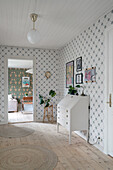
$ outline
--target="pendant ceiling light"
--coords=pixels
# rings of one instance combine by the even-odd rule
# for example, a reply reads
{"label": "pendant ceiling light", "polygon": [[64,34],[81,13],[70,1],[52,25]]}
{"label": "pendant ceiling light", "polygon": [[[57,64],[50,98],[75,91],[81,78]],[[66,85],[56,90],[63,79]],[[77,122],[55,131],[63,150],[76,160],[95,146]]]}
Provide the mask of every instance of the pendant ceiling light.
{"label": "pendant ceiling light", "polygon": [[40,38],[40,34],[39,33],[35,28],[35,23],[37,19],[38,15],[34,13],[30,14],[30,17],[33,22],[33,29],[29,31],[27,35],[28,41],[32,44],[37,44],[35,43],[39,42]]}

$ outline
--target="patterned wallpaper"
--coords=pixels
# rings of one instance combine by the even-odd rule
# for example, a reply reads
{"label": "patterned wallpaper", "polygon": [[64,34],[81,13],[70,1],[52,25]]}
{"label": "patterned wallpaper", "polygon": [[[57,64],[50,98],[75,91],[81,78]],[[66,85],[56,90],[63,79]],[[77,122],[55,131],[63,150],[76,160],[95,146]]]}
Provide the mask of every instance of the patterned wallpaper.
{"label": "patterned wallpaper", "polygon": [[107,27],[112,25],[113,23],[113,10],[103,16],[90,26],[82,32],[70,42],[63,48],[60,50],[59,65],[59,72],[60,70],[59,79],[60,99],[64,97],[67,93],[66,85],[65,81],[66,71],[66,63],[74,59],[75,63],[74,69],[76,74],[76,58],[82,56],[83,66],[83,70],[82,68],[83,75],[86,68],[90,68],[96,66],[96,82],[92,83],[84,83],[83,85],[85,88],[85,93],[90,96],[90,108],[91,106],[90,113],[90,138],[94,143],[99,135],[101,139],[101,140],[99,144],[102,148],[104,145],[103,141],[104,137],[104,132],[103,134],[104,126],[104,103],[105,105],[104,98],[104,80],[105,74],[104,72],[105,68],[104,64],[105,64],[104,44],[105,36],[104,34]]}
{"label": "patterned wallpaper", "polygon": [[[54,90],[55,90],[57,94],[54,98],[53,100],[54,108],[54,117],[56,120],[56,105],[58,101],[58,60],[58,50],[52,50],[34,49],[13,47],[1,46],[0,49],[0,122],[2,122],[2,124],[5,120],[5,114],[7,114],[8,113],[4,113],[4,104],[5,106],[4,100],[4,96],[5,88],[4,83],[5,85],[4,72],[5,72],[4,68],[5,60],[5,56],[15,56],[13,57],[20,56],[28,56],[32,58],[36,58],[36,69],[34,73],[36,78],[35,83],[36,81],[36,94],[35,92],[36,98],[36,118],[38,121],[42,121],[43,119],[43,106],[40,106],[39,103],[39,93],[45,96],[46,95],[48,95],[49,90],[53,89]],[[46,71],[50,71],[51,73],[51,77],[48,79],[46,79],[45,74]]]}
{"label": "patterned wallpaper", "polygon": [[[72,60],[76,61],[76,58],[82,56],[83,62],[83,67],[82,71],[84,75],[84,69],[96,66],[96,82],[92,83],[87,83],[89,84],[84,83],[85,89],[86,94],[90,95],[90,107],[91,105],[90,114],[90,138],[92,141],[96,141],[97,137],[100,136],[101,140],[99,144],[102,148],[104,145],[103,141],[104,137],[103,129],[104,131],[104,103],[105,105],[104,98],[104,79],[105,75],[104,70],[105,59],[104,48],[105,47],[104,42],[105,38],[104,34],[107,27],[111,26],[113,23],[113,10],[100,17],[96,22],[92,24],[86,29],[77,36],[63,48],[59,51],[51,50],[33,49],[25,48],[7,47],[1,46],[0,51],[0,121],[4,122],[4,90],[5,92],[4,86],[5,82],[4,77],[4,56],[30,56],[31,58],[36,57],[36,68],[35,72],[36,76],[36,114],[37,120],[42,120],[43,114],[43,106],[40,106],[38,97],[39,93],[43,95],[48,95],[49,90],[52,89],[56,90],[57,94],[54,100],[54,117],[56,117],[56,106],[57,102],[67,94],[67,91],[65,81],[65,77],[66,63]],[[52,74],[51,78],[47,80],[45,76],[45,71],[50,71]],[[76,73],[76,64],[75,66],[75,75]]]}
{"label": "patterned wallpaper", "polygon": [[[31,95],[32,97],[33,91],[33,75],[29,73],[27,73],[25,72],[29,69],[19,68],[8,68],[8,94],[11,94],[17,98],[21,100],[23,97],[24,95],[25,97],[25,93],[28,93],[30,97]],[[22,87],[22,77],[30,77],[30,87]],[[29,93],[30,92],[32,93]]]}

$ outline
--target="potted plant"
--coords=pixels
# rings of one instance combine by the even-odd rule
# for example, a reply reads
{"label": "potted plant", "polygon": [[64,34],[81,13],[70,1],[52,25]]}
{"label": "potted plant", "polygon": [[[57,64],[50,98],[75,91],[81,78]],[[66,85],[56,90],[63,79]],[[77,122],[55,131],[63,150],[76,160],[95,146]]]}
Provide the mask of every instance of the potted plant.
{"label": "potted plant", "polygon": [[75,87],[69,86],[68,93],[68,94],[75,95],[75,94],[78,95],[78,93],[76,88],[81,88],[83,88],[81,96],[85,96],[84,91],[84,87],[79,85],[78,86],[77,84],[75,89]]}
{"label": "potted plant", "polygon": [[28,97],[28,93],[26,91],[25,96]]}
{"label": "potted plant", "polygon": [[76,91],[75,87],[69,86],[68,93],[69,94],[73,95],[77,94],[77,89]]}
{"label": "potted plant", "polygon": [[49,95],[52,97],[48,98],[43,96],[39,94],[40,104],[40,105],[44,104],[44,107],[46,107],[50,106],[50,102],[52,98],[56,95],[56,92],[54,90],[50,90],[49,93]]}
{"label": "potted plant", "polygon": [[77,85],[76,87],[78,88],[82,88],[82,92],[81,96],[86,96],[84,93],[84,86]]}

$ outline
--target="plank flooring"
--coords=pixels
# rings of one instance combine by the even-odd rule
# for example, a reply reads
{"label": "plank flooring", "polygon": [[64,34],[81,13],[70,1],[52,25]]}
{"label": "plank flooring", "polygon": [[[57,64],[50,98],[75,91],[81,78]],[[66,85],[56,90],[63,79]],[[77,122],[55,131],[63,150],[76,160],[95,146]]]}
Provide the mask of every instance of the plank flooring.
{"label": "plank flooring", "polygon": [[56,131],[56,124],[42,123],[23,123],[19,124],[13,124],[16,126],[23,127],[29,127],[35,130],[35,131],[32,135],[20,138],[6,138],[0,137],[0,149],[5,148],[9,146],[15,146],[15,147],[19,145],[37,145],[52,150],[56,153],[58,157],[58,161],[57,166],[53,169],[56,170],[113,170],[113,158],[110,157],[104,154],[94,147],[95,146],[90,145],[83,139],[74,133],[72,133],[72,143],[70,146],[68,143],[68,133],[64,128],[60,126],[60,131],[58,134]]}

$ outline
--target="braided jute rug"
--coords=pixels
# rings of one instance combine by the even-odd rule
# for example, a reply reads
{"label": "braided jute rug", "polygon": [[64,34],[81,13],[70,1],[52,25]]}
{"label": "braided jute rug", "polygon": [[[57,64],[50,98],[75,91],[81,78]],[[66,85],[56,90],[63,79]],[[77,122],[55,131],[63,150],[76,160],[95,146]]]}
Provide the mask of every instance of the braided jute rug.
{"label": "braided jute rug", "polygon": [[23,146],[8,147],[4,149],[0,149],[0,170],[53,170],[55,167],[57,163],[57,155],[52,151],[48,150],[48,149],[37,146],[31,145],[21,145]]}
{"label": "braided jute rug", "polygon": [[0,125],[0,137],[11,138],[18,138],[27,136],[32,134],[34,131],[33,129],[26,127],[19,127],[15,125]]}

